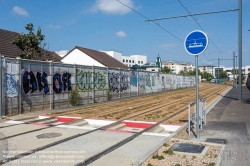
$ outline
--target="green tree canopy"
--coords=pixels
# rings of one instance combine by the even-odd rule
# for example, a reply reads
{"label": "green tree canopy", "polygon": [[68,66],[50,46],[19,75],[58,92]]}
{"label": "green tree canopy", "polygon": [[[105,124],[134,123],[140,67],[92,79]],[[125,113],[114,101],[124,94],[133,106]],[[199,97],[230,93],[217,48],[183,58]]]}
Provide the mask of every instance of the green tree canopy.
{"label": "green tree canopy", "polygon": [[160,72],[169,74],[171,71],[171,69],[166,66],[162,67],[164,68],[161,68]]}
{"label": "green tree canopy", "polygon": [[227,76],[227,72],[225,71],[221,71],[220,74],[220,78],[226,78]]}
{"label": "green tree canopy", "polygon": [[42,53],[43,49],[46,45],[46,43],[44,43],[45,37],[46,36],[42,34],[40,27],[38,29],[35,35],[33,31],[34,31],[33,24],[32,23],[25,25],[25,29],[30,33],[26,34],[19,34],[15,40],[11,42],[13,43],[11,44],[15,44],[23,51],[17,54],[24,59],[37,59],[37,58],[42,56]]}
{"label": "green tree canopy", "polygon": [[[192,69],[194,70],[190,70],[189,73],[188,71],[189,75],[196,75],[196,69]],[[199,69],[198,70],[198,75],[201,75],[201,73]]]}
{"label": "green tree canopy", "polygon": [[250,77],[250,71],[248,74],[248,77]]}
{"label": "green tree canopy", "polygon": [[207,79],[205,80],[209,81],[215,77],[211,74],[207,72],[201,72],[200,74],[202,79]]}

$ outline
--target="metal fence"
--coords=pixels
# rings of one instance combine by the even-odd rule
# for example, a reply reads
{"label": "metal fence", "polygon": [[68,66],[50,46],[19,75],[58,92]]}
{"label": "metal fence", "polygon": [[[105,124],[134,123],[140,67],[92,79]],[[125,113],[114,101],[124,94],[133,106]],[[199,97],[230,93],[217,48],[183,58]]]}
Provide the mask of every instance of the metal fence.
{"label": "metal fence", "polygon": [[18,114],[29,111],[58,108],[62,107],[69,106],[69,98],[71,90],[75,88],[79,91],[80,99],[79,104],[81,105],[105,101],[114,99],[140,95],[150,93],[156,93],[180,88],[195,87],[195,77],[191,76],[184,76],[142,71],[134,71],[114,68],[110,68],[67,64],[51,62],[47,62],[17,59],[5,58],[5,64],[3,70],[3,78],[2,83],[4,87],[3,92],[3,115],[7,115]]}

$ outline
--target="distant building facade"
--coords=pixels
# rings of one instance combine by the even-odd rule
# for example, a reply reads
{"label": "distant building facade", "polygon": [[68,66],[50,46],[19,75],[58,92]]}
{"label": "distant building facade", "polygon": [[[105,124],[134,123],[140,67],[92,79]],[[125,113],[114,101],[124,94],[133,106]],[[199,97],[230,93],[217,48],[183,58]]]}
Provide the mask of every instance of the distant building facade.
{"label": "distant building facade", "polygon": [[181,62],[169,60],[167,61],[163,63],[162,62],[162,67],[166,67],[165,66],[169,68],[170,69],[172,74],[180,74],[180,71],[187,71],[187,72],[191,70],[194,70],[195,68],[196,67],[192,64],[188,62]]}
{"label": "distant building facade", "polygon": [[[233,80],[233,74],[232,70],[233,72],[233,67],[220,67],[219,70],[219,72],[224,71],[228,72],[227,73],[228,78],[231,80]],[[250,66],[244,66],[246,67],[242,67],[242,72],[247,78],[248,73],[250,73]],[[214,77],[216,77],[217,79],[218,73],[218,67],[215,67],[214,70]],[[238,68],[238,67],[236,68],[235,66],[236,71]],[[234,77],[237,78],[237,75]]]}
{"label": "distant building facade", "polygon": [[133,65],[137,65],[141,66],[147,63],[147,56],[143,55],[137,55],[123,56],[122,53],[114,51],[102,51],[100,52],[104,52],[114,58],[121,62],[129,67],[132,67]]}

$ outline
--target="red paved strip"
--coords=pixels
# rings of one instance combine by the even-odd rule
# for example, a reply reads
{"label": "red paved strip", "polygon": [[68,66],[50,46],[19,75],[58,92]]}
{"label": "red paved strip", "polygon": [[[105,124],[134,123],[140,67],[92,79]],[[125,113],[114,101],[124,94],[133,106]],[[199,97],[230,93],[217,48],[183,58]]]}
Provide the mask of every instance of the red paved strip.
{"label": "red paved strip", "polygon": [[80,118],[68,117],[62,117],[59,116],[55,118],[59,121],[57,122],[65,122],[63,123],[67,122],[71,122],[79,119]]}
{"label": "red paved strip", "polygon": [[155,124],[151,123],[147,123],[135,122],[130,122],[124,121],[126,122],[122,122],[128,127],[133,128],[143,128],[144,129],[149,127]]}

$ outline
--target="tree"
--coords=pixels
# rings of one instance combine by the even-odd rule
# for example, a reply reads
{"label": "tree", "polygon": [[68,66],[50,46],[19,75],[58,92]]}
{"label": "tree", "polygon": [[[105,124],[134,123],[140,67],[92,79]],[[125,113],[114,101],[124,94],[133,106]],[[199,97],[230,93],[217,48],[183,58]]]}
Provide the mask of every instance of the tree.
{"label": "tree", "polygon": [[161,68],[160,72],[169,74],[171,71],[171,69],[166,66],[162,67],[164,68]]}
{"label": "tree", "polygon": [[205,80],[209,81],[215,77],[211,74],[207,72],[201,72],[200,75],[201,75],[201,79],[207,79]]}
{"label": "tree", "polygon": [[[245,79],[245,76],[242,72],[241,78],[242,76],[242,83],[243,83]],[[239,75],[236,80],[237,85],[239,82]]]}
{"label": "tree", "polygon": [[42,56],[43,49],[46,45],[46,43],[44,43],[45,39],[45,35],[42,34],[40,27],[38,29],[36,34],[33,33],[34,30],[33,25],[32,23],[25,25],[25,29],[30,33],[26,34],[19,34],[16,39],[12,41],[12,44],[14,44],[22,50],[22,52],[18,53],[19,56],[24,59],[36,59]]}
{"label": "tree", "polygon": [[178,73],[181,75],[190,75],[188,71],[182,70]]}
{"label": "tree", "polygon": [[220,78],[227,78],[228,76],[226,71],[221,71],[220,74]]}
{"label": "tree", "polygon": [[250,79],[250,73],[249,71],[248,76]]}
{"label": "tree", "polygon": [[[189,73],[188,71],[189,75],[196,75],[196,69],[192,69],[194,70],[189,70]],[[199,69],[198,70],[198,75],[201,75],[201,73]]]}

